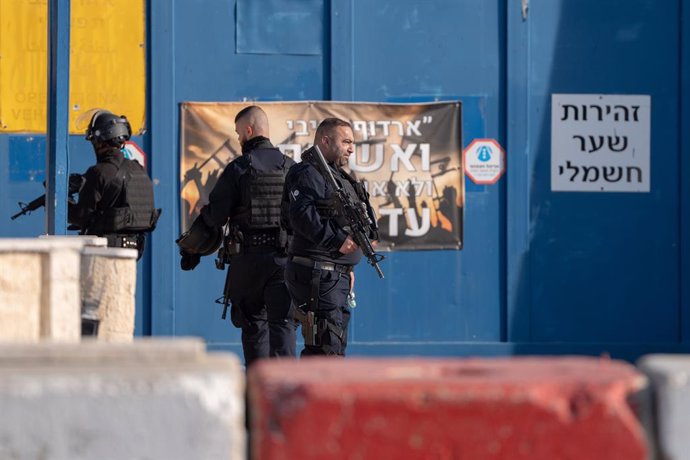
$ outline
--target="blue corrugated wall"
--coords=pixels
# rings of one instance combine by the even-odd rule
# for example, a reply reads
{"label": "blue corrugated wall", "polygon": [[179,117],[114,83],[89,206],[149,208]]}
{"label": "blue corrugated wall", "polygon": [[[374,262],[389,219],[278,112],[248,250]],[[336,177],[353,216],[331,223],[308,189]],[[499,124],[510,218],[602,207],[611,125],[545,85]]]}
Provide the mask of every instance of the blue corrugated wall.
{"label": "blue corrugated wall", "polygon": [[[464,250],[390,253],[382,265],[387,277],[382,281],[364,264],[356,270],[358,299],[349,344],[350,354],[485,355],[521,353],[606,353],[629,360],[648,352],[688,350],[690,343],[689,253],[690,175],[688,132],[690,41],[690,9],[680,0],[509,0],[265,0],[173,0],[148,4],[148,132],[138,141],[149,154],[158,205],[165,209],[146,256],[140,263],[137,334],[203,336],[212,348],[239,351],[239,331],[220,319],[220,307],[213,302],[222,293],[223,273],[215,269],[210,256],[193,272],[180,272],[174,240],[179,233],[179,104],[184,101],[229,101],[322,100],[407,102],[460,99],[463,103],[463,144],[477,138],[496,138],[506,149],[507,171],[496,185],[478,185],[466,180]],[[649,94],[652,100],[651,187],[650,193],[580,193],[550,192],[550,100],[552,93]],[[45,137],[0,135],[0,214],[14,214],[16,202],[42,193]],[[0,224],[0,236],[33,236],[43,231],[43,214],[39,212],[25,219]],[[89,147],[81,138],[69,138],[69,171],[83,171],[93,159]]]}

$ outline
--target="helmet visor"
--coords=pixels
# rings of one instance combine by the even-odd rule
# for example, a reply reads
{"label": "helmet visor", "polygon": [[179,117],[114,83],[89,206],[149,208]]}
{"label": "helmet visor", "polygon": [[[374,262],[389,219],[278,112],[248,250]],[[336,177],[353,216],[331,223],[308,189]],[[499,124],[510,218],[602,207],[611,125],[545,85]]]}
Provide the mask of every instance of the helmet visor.
{"label": "helmet visor", "polygon": [[75,126],[77,130],[88,134],[91,127],[91,122],[95,115],[101,112],[106,112],[106,110],[99,108],[93,108],[78,116],[75,121]]}

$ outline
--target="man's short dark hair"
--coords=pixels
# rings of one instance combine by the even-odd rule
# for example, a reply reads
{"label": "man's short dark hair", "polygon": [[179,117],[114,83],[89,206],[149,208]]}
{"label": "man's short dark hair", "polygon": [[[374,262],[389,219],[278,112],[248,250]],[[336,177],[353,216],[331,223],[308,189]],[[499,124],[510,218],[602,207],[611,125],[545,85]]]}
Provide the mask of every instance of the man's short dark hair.
{"label": "man's short dark hair", "polygon": [[348,127],[352,130],[352,125],[348,122],[338,118],[333,117],[324,119],[318,126],[315,136],[316,141],[317,140],[332,133],[335,128],[340,127]]}
{"label": "man's short dark hair", "polygon": [[260,107],[255,105],[251,105],[244,108],[239,112],[237,114],[234,121],[236,123],[241,119],[246,116],[251,115],[253,112],[258,111],[263,112],[263,111]]}

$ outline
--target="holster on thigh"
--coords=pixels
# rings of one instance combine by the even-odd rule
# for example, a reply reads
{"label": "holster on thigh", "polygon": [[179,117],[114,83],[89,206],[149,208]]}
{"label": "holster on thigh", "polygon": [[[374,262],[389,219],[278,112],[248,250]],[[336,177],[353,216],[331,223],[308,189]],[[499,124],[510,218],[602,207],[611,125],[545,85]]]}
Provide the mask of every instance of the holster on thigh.
{"label": "holster on thigh", "polygon": [[[293,311],[295,319],[300,322],[301,326],[302,335],[304,339],[305,345],[318,347],[327,346],[331,347],[336,350],[340,350],[344,334],[344,329],[338,326],[328,319],[318,317],[318,312],[303,309],[307,304],[299,306],[295,306]],[[338,354],[337,352],[331,354]]]}
{"label": "holster on thigh", "polygon": [[328,313],[318,310],[319,302],[322,270],[315,268],[312,272],[310,294],[306,303],[298,306],[293,306],[292,313],[295,320],[300,321],[302,334],[306,346],[320,347],[327,354],[340,354],[342,347],[343,337],[345,332],[343,328],[333,323],[331,319],[321,316]]}

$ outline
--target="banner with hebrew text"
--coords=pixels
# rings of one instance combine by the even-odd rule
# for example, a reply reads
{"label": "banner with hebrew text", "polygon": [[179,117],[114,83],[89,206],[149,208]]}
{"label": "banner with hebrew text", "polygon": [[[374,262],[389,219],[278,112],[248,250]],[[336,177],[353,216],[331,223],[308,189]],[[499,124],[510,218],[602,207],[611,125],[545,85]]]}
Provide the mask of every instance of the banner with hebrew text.
{"label": "banner with hebrew text", "polygon": [[[370,201],[376,213],[381,238],[377,249],[391,250],[461,249],[463,244],[464,170],[462,163],[461,106],[460,101],[412,104],[321,102],[255,102],[268,114],[271,141],[284,153],[299,162],[303,151],[312,145],[317,126],[324,118],[335,117],[349,121],[353,126],[355,138],[355,151],[349,160],[349,171],[364,183],[371,196]],[[251,102],[222,103],[186,102],[181,104],[181,140],[180,177],[181,231],[186,230],[208,200],[208,196],[225,166],[242,153],[235,131],[234,116]]]}

